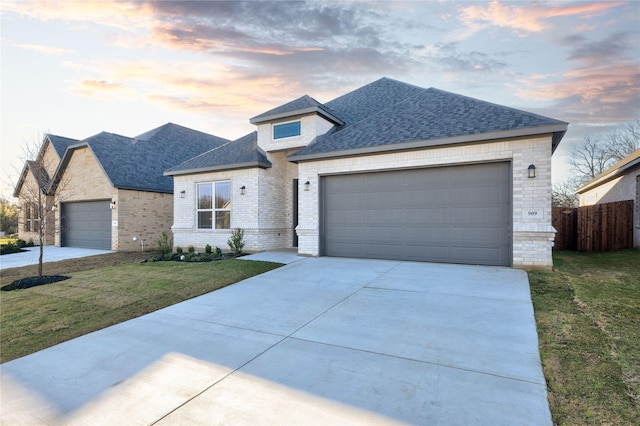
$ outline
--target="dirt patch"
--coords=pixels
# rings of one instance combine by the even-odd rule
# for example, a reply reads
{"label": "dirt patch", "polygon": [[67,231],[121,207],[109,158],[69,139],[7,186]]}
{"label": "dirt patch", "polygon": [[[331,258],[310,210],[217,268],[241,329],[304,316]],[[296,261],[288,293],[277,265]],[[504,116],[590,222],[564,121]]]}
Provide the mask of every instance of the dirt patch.
{"label": "dirt patch", "polygon": [[[138,263],[150,257],[157,256],[157,252],[116,252],[106,254],[46,263],[43,264],[43,275],[62,275],[74,272],[133,263]],[[0,270],[0,283],[6,284],[19,279],[36,276],[38,275],[38,264],[21,267],[4,269]]]}

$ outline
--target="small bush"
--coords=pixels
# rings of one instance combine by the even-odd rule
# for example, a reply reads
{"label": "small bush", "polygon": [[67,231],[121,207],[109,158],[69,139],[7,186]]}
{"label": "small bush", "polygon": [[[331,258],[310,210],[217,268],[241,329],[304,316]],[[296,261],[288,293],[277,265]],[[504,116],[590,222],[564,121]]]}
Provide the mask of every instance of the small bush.
{"label": "small bush", "polygon": [[34,242],[32,238],[30,238],[26,244],[26,247],[34,247]]}
{"label": "small bush", "polygon": [[179,246],[177,246],[176,249],[176,253],[179,255],[183,254],[183,248]]}
{"label": "small bush", "polygon": [[230,238],[227,242],[234,256],[238,256],[241,254],[245,244],[243,239],[244,237],[244,230],[241,228],[237,228],[232,231],[232,233]]}
{"label": "small bush", "polygon": [[220,247],[216,246],[215,249],[216,255],[217,257],[221,257],[222,255],[222,249]]}
{"label": "small bush", "polygon": [[209,244],[208,243],[205,247],[205,253],[207,254],[211,254],[212,252],[212,246]]}
{"label": "small bush", "polygon": [[195,255],[195,247],[191,245],[192,246],[188,246],[187,250],[189,255],[191,256]]}
{"label": "small bush", "polygon": [[171,254],[173,249],[173,242],[168,236],[167,232],[162,232],[161,237],[157,241],[157,249],[161,256],[167,256]]}
{"label": "small bush", "polygon": [[18,239],[15,244],[19,248],[23,248],[27,246],[27,243],[22,239]]}

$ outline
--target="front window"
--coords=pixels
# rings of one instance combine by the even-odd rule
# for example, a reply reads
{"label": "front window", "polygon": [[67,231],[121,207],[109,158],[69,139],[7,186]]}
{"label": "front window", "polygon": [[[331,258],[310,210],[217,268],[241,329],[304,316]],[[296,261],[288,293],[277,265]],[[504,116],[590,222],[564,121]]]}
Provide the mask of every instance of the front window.
{"label": "front window", "polygon": [[28,202],[25,206],[25,232],[37,232],[39,229],[39,216],[40,218],[39,207],[37,203]]}
{"label": "front window", "polygon": [[220,181],[222,182],[204,183],[197,184],[197,215],[198,229],[214,229],[230,229],[231,203],[231,185],[229,181]]}
{"label": "front window", "polygon": [[296,136],[299,136],[301,133],[300,121],[292,122],[274,125],[273,128],[273,138],[278,139]]}

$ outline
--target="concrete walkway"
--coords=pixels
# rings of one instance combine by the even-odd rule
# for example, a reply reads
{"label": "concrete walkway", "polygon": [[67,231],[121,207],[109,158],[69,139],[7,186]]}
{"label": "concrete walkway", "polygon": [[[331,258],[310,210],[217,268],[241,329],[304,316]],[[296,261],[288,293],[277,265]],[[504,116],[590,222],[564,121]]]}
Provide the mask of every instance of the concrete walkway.
{"label": "concrete walkway", "polygon": [[[105,250],[66,247],[58,247],[51,245],[43,246],[43,262],[46,263],[75,258],[78,258],[103,254],[112,253],[111,251]],[[38,264],[39,252],[39,247],[27,247],[25,252],[16,253],[0,256],[0,269],[5,269]]]}
{"label": "concrete walkway", "polygon": [[507,268],[466,266],[354,259],[320,258],[294,259],[288,265],[228,287],[70,341],[2,365],[1,424],[125,424],[130,425],[313,424],[551,425],[551,419],[537,345],[537,337],[526,272]]}

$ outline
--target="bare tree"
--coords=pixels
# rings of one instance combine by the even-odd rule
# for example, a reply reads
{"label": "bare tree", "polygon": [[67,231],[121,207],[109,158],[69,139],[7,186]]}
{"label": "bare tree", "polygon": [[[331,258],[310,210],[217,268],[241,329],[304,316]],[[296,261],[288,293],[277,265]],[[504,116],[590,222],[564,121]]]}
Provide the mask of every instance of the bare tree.
{"label": "bare tree", "polygon": [[633,121],[628,122],[622,130],[611,132],[602,137],[589,135],[584,137],[583,141],[573,148],[569,162],[573,177],[554,184],[552,195],[553,205],[557,206],[568,207],[577,205],[577,197],[574,192],[581,186],[594,178],[636,150],[640,148],[640,116]]}
{"label": "bare tree", "polygon": [[585,136],[582,142],[573,148],[569,162],[578,184],[584,183],[592,179],[604,171],[613,163],[615,159],[607,145],[602,139],[596,136]]}
{"label": "bare tree", "polygon": [[569,208],[578,207],[579,198],[575,191],[579,185],[578,184],[575,178],[568,178],[555,183],[554,183],[552,191],[552,207],[562,207]]}
{"label": "bare tree", "polygon": [[26,232],[36,233],[39,247],[38,276],[43,277],[43,266],[44,246],[50,238],[55,238],[56,229],[55,222],[55,214],[57,207],[61,201],[60,195],[63,191],[64,182],[58,184],[55,189],[51,187],[51,180],[58,166],[58,159],[48,158],[44,150],[45,138],[40,144],[28,143],[23,146],[23,152],[26,159],[24,167],[20,177],[18,192],[21,212],[18,219]]}
{"label": "bare tree", "polygon": [[628,122],[623,130],[613,132],[607,135],[605,144],[606,148],[613,159],[617,161],[620,161],[634,151],[640,148],[640,116],[633,121]]}

